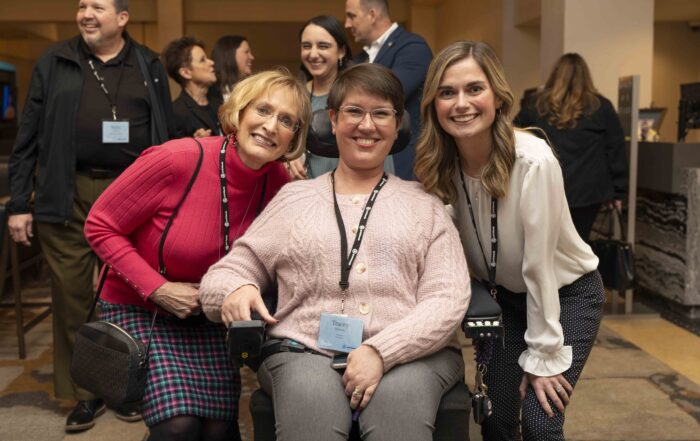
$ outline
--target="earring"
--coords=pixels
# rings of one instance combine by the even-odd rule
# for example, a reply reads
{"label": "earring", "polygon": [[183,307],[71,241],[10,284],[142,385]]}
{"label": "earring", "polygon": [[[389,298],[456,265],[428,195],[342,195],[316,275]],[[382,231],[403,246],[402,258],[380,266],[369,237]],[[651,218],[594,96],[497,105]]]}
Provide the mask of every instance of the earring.
{"label": "earring", "polygon": [[344,64],[343,59],[344,58],[339,58],[338,61],[338,68],[341,69],[342,69]]}

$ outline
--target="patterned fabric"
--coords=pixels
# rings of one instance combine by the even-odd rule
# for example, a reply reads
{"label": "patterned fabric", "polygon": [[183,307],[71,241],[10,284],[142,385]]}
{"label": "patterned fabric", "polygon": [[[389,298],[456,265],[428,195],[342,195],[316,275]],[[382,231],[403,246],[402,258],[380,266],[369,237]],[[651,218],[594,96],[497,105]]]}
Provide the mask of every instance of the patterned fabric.
{"label": "patterned fabric", "polygon": [[[527,327],[526,306],[526,297],[524,293],[512,293],[500,287],[496,298],[503,309],[503,322],[505,329],[505,347],[499,342],[494,349],[494,357],[489,364],[485,380],[495,413],[482,424],[482,434],[484,441],[502,441],[514,439],[520,428],[523,441],[564,441],[563,427],[566,415],[560,413],[548,397],[548,401],[554,413],[552,418],[548,417],[539,403],[533,389],[529,386],[524,401],[519,398],[519,387],[524,373],[518,363],[519,356],[527,346],[524,337]],[[603,285],[598,271],[593,271],[559,290],[559,298],[561,305],[560,323],[563,329],[565,344],[572,346],[573,360],[571,367],[561,374],[574,388],[586,362],[596,338],[602,317],[602,307],[605,299]]]}
{"label": "patterned fabric", "polygon": [[[156,321],[150,351],[148,381],[141,409],[145,423],[150,426],[179,415],[194,415],[205,419],[233,421],[238,418],[238,401],[240,393],[240,375],[228,359],[225,343],[225,329],[223,325],[210,322],[202,315],[184,320],[159,315]],[[152,316],[151,312],[133,305],[120,305],[100,301],[100,318],[119,325],[146,344]]]}

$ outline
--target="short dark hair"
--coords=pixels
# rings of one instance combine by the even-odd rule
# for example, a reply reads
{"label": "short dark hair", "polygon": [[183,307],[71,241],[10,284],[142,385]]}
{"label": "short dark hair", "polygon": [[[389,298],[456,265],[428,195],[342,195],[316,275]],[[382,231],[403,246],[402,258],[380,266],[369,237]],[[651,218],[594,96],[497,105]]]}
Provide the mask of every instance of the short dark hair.
{"label": "short dark hair", "polygon": [[360,4],[365,13],[368,9],[373,8],[377,10],[384,16],[389,16],[389,7],[388,0],[360,0]]}
{"label": "short dark hair", "polygon": [[128,0],[113,0],[113,2],[116,12],[118,13],[126,11],[128,12],[129,5],[128,4]]}
{"label": "short dark hair", "polygon": [[169,43],[164,50],[161,57],[168,73],[177,83],[184,87],[188,81],[180,75],[179,70],[183,67],[190,67],[192,62],[192,58],[191,54],[194,47],[198,46],[205,50],[204,43],[196,38],[188,36],[184,36]]}
{"label": "short dark hair", "polygon": [[246,37],[238,35],[226,35],[219,38],[212,49],[211,58],[215,64],[214,66],[217,80],[217,86],[222,93],[227,89],[231,89],[240,78],[240,74],[236,60],[236,51],[244,41],[248,41]]}
{"label": "short dark hair", "polygon": [[327,102],[328,108],[337,112],[342,104],[347,94],[353,91],[361,91],[369,95],[376,96],[390,101],[397,112],[397,121],[401,121],[404,111],[404,103],[405,99],[403,89],[400,81],[396,75],[390,70],[382,65],[374,63],[364,63],[350,67],[341,73],[331,87]]}
{"label": "short dark hair", "polygon": [[[345,49],[345,56],[340,59],[341,63],[338,69],[339,72],[350,66],[352,58],[352,51],[348,39],[340,22],[335,17],[326,15],[322,15],[311,18],[303,24],[299,32],[299,40],[300,40],[305,29],[312,24],[320,27],[327,31],[333,38],[339,49]],[[307,80],[310,80],[312,76],[302,62],[301,64],[301,69]]]}

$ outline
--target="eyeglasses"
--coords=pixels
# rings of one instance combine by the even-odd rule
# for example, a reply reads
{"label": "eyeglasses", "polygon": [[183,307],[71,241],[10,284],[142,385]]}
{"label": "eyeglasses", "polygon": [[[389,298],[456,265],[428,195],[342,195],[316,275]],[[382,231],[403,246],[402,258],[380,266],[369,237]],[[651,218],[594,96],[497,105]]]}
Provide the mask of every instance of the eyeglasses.
{"label": "eyeglasses", "polygon": [[364,120],[366,115],[369,114],[371,119],[376,126],[386,126],[391,124],[394,122],[394,118],[397,114],[397,110],[390,108],[378,108],[367,111],[360,107],[349,105],[340,107],[339,109],[346,121],[352,124],[359,124]]}
{"label": "eyeglasses", "polygon": [[266,121],[275,116],[279,125],[284,129],[294,133],[299,129],[299,124],[293,118],[288,115],[283,114],[279,114],[275,115],[271,107],[265,104],[259,104],[254,107],[255,112],[258,116],[266,120]]}

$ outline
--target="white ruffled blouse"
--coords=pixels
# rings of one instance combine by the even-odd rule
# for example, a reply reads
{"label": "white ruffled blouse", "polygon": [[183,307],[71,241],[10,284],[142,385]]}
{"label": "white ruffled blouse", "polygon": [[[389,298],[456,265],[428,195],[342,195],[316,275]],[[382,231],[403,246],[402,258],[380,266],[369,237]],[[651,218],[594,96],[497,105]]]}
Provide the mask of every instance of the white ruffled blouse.
{"label": "white ruffled blouse", "polygon": [[[586,243],[578,235],[571,218],[565,194],[561,168],[551,149],[543,140],[522,131],[516,131],[516,160],[512,171],[507,197],[498,200],[498,254],[496,283],[515,293],[527,293],[527,327],[525,338],[528,349],[519,356],[519,364],[524,371],[540,376],[552,376],[566,371],[572,364],[572,346],[564,346],[564,338],[560,321],[560,307],[558,290],[597,268],[598,260]],[[457,224],[472,276],[488,282],[488,275],[474,230],[458,170],[453,177],[459,196],[454,206]],[[491,252],[491,240],[490,197],[477,178],[468,177],[465,172],[465,179],[472,203],[479,234],[488,259]]]}

